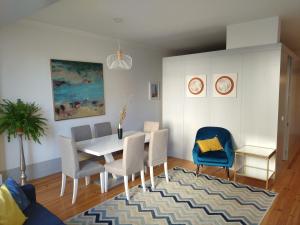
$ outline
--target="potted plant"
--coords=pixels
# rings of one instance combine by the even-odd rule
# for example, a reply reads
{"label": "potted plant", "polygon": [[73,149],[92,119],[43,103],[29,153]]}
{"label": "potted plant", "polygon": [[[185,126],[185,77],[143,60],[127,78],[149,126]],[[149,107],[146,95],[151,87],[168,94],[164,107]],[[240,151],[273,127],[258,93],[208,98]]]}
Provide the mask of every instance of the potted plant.
{"label": "potted plant", "polygon": [[120,113],[119,123],[118,128],[118,138],[121,139],[122,139],[123,135],[123,131],[122,126],[124,121],[126,117],[127,109],[127,105],[124,105],[121,112]]}
{"label": "potted plant", "polygon": [[35,103],[25,103],[19,99],[15,102],[8,100],[3,100],[0,104],[0,134],[7,132],[8,141],[10,141],[12,137],[18,137],[20,145],[20,182],[23,186],[26,182],[26,167],[24,155],[23,144],[23,137],[28,140],[32,140],[40,144],[40,137],[45,135],[46,122],[47,120],[41,116],[40,112],[41,108]]}

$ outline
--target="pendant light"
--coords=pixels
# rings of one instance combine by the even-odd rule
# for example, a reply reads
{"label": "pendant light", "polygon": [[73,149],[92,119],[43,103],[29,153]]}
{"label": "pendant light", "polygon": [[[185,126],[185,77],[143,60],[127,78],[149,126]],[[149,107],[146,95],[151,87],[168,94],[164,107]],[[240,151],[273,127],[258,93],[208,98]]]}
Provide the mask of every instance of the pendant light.
{"label": "pendant light", "polygon": [[123,53],[121,50],[120,43],[119,39],[118,42],[118,49],[116,53],[114,54],[109,55],[107,58],[107,65],[109,69],[117,69],[126,70],[130,70],[132,66],[132,57]]}

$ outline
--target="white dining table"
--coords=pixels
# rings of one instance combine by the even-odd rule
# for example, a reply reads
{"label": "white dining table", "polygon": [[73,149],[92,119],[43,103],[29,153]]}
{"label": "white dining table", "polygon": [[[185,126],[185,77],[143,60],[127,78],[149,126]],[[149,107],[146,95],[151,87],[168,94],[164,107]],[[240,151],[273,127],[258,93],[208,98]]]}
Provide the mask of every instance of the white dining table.
{"label": "white dining table", "polygon": [[[146,133],[137,131],[127,131],[123,133],[123,137],[122,139],[118,139],[118,135],[114,134],[97,138],[95,138],[78,142],[76,142],[76,146],[78,150],[86,153],[89,154],[97,156],[104,156],[106,163],[108,163],[114,161],[112,154],[113,153],[118,151],[123,150],[123,146],[124,138],[131,135],[139,133],[144,133],[145,135],[145,143],[149,143],[150,139],[150,133]],[[116,176],[113,177],[116,178]]]}

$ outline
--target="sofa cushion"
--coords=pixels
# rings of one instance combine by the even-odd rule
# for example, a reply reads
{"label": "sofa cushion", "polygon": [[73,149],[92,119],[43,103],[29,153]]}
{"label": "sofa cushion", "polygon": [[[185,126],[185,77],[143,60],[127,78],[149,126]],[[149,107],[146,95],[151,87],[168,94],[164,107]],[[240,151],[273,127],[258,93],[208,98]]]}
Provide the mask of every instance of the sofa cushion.
{"label": "sofa cushion", "polygon": [[12,196],[18,205],[19,207],[22,211],[26,209],[29,206],[30,202],[25,194],[19,185],[20,184],[17,184],[15,180],[9,177],[5,182],[5,184]]}
{"label": "sofa cushion", "polygon": [[225,152],[226,151],[211,151],[209,152],[203,153],[199,153],[201,154],[200,158],[200,162],[203,161],[203,162],[214,163],[221,163],[226,164],[228,161],[227,156]]}
{"label": "sofa cushion", "polygon": [[24,213],[28,218],[24,224],[25,225],[42,225],[40,224],[47,225],[65,225],[61,220],[49,211],[44,207],[38,203],[34,203],[36,204],[31,204],[28,206],[24,212]]}
{"label": "sofa cushion", "polygon": [[0,187],[0,224],[7,225],[22,225],[26,219],[26,218],[13,198],[11,194],[7,188],[5,184]]}

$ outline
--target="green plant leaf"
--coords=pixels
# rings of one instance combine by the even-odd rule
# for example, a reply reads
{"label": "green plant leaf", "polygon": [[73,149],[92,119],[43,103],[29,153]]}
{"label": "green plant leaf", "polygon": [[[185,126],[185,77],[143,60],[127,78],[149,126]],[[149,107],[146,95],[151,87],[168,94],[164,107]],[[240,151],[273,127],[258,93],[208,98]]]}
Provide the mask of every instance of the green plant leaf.
{"label": "green plant leaf", "polygon": [[45,135],[45,131],[47,124],[47,120],[40,115],[41,108],[35,103],[24,103],[20,98],[15,102],[8,100],[4,99],[0,104],[0,134],[6,131],[7,133],[8,141],[10,141],[12,136],[16,137],[21,130],[24,135],[25,139],[32,140],[35,142],[40,143],[40,138]]}

